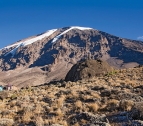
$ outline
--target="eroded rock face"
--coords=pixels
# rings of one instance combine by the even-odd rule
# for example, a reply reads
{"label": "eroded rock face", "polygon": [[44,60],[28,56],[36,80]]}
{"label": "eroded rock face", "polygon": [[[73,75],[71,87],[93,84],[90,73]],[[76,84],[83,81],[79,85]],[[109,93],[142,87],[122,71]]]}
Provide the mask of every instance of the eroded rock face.
{"label": "eroded rock face", "polygon": [[[17,49],[17,46],[12,46],[12,47],[0,50],[0,70],[4,71],[11,70],[23,67],[30,67],[30,68],[54,64],[57,64],[64,61],[68,64],[74,64],[81,60],[82,59],[86,59],[89,57],[93,59],[99,58],[105,61],[106,61],[110,64],[115,67],[120,68],[133,67],[138,65],[136,64],[143,64],[143,59],[142,61],[143,53],[143,43],[139,41],[135,41],[121,38],[111,35],[107,33],[92,29],[85,30],[73,29],[64,34],[60,37],[54,42],[52,42],[54,38],[60,34],[61,34],[66,30],[70,28],[68,27],[60,29],[59,29],[49,36],[44,38],[26,46],[19,46]],[[13,55],[9,52],[13,50],[15,49],[15,54]],[[30,41],[31,38],[26,39]],[[19,42],[24,41],[23,39]],[[38,36],[33,36],[36,37]]]}
{"label": "eroded rock face", "polygon": [[72,67],[66,76],[65,80],[68,81],[77,81],[83,79],[88,79],[93,77],[97,77],[98,76],[107,74],[108,72],[112,72],[113,70],[114,69],[110,66],[109,65],[107,62],[100,60],[95,60],[89,59],[91,60],[87,60],[79,62]]}

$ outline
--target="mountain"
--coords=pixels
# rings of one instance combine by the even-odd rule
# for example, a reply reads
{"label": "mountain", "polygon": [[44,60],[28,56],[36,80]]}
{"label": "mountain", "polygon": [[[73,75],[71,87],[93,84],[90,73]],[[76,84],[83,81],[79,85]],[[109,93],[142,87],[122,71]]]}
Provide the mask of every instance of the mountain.
{"label": "mountain", "polygon": [[5,84],[7,83],[11,83],[20,87],[28,85],[35,85],[51,81],[57,80],[64,79],[67,73],[74,64],[83,59],[91,58],[92,59],[100,59],[108,62],[112,66],[116,68],[128,68],[138,66],[139,64],[143,65],[143,43],[140,41],[131,40],[118,37],[92,28],[75,26],[73,27],[66,27],[58,29],[53,29],[41,34],[27,38],[28,39],[21,40],[13,44],[3,48],[0,51],[0,77],[1,83]]}

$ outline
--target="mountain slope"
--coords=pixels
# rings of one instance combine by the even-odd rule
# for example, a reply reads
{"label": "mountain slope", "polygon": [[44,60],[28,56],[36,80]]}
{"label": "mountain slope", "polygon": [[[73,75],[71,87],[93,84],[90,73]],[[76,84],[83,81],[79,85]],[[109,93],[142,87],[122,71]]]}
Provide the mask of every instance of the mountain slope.
{"label": "mountain slope", "polygon": [[[99,58],[106,61],[111,65],[117,68],[124,68],[133,67],[143,63],[143,43],[140,41],[136,41],[122,38],[111,35],[107,33],[90,28],[84,27],[75,26],[73,27],[68,27],[57,29],[50,30],[42,34],[28,38],[29,39],[22,40],[12,45],[6,47],[0,50],[0,70],[2,71],[0,74],[2,75],[0,78],[2,82],[6,83],[11,82],[17,85],[23,86],[24,85],[28,85],[30,80],[30,84],[34,84],[34,85],[45,82],[50,82],[48,81],[63,79],[71,67],[76,63],[82,59],[90,58],[94,59]],[[29,71],[29,76],[26,75],[26,72],[21,75],[21,71]],[[38,72],[38,77],[33,73]],[[24,79],[18,80],[19,76]]]}

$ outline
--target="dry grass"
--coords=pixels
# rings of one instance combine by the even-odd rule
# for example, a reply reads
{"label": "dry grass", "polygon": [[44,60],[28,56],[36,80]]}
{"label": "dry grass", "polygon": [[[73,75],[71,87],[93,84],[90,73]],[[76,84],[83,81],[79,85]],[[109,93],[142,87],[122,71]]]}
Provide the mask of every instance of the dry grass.
{"label": "dry grass", "polygon": [[57,109],[56,113],[58,117],[59,115],[60,119],[63,115],[63,114],[61,109]]}
{"label": "dry grass", "polygon": [[44,124],[44,122],[41,116],[37,116],[39,117],[36,117],[35,122],[36,126],[43,126]]}
{"label": "dry grass", "polygon": [[0,110],[1,110],[5,109],[5,105],[6,107],[5,103],[1,102],[0,105]]}
{"label": "dry grass", "polygon": [[93,99],[93,96],[89,95],[82,95],[82,97],[84,100],[84,101],[89,99]]}
{"label": "dry grass", "polygon": [[14,124],[14,120],[13,119],[1,118],[0,121],[0,125],[3,126],[12,126]]}
{"label": "dry grass", "polygon": [[78,122],[75,124],[73,125],[75,126],[80,126]]}
{"label": "dry grass", "polygon": [[68,125],[67,121],[63,121],[63,126],[68,126]]}
{"label": "dry grass", "polygon": [[34,113],[39,114],[40,114],[43,108],[42,108],[40,104],[37,104],[35,109],[34,112]]}
{"label": "dry grass", "polygon": [[120,108],[125,111],[130,111],[132,108],[134,104],[134,102],[130,100],[122,100],[119,105]]}
{"label": "dry grass", "polygon": [[49,124],[51,125],[52,124],[56,124],[58,122],[58,118],[54,117],[51,117],[53,118],[49,119]]}
{"label": "dry grass", "polygon": [[91,97],[92,95],[95,99],[96,98],[100,99],[101,97],[98,93],[94,92],[91,92]]}
{"label": "dry grass", "polygon": [[115,99],[112,99],[108,101],[106,107],[106,109],[110,111],[114,111],[117,110],[118,106],[119,108],[119,101]]}
{"label": "dry grass", "polygon": [[80,96],[79,95],[76,91],[71,91],[71,97],[72,97],[76,99]]}
{"label": "dry grass", "polygon": [[[134,98],[135,97],[134,101],[136,100],[140,101],[141,99],[140,97],[136,97],[137,95],[140,96],[142,95],[142,84],[141,87],[136,87],[143,82],[143,74],[142,69],[139,71],[135,71],[133,68],[133,71],[124,71],[119,72],[115,75],[107,77],[92,78],[91,80],[83,80],[76,82],[70,82],[64,87],[60,87],[60,81],[59,85],[53,84],[45,86],[36,87],[32,87],[15,92],[11,92],[11,97],[7,97],[0,101],[0,119],[5,120],[12,120],[8,122],[16,122],[15,125],[23,124],[26,125],[30,122],[34,122],[38,126],[43,125],[47,125],[58,124],[66,126],[71,125],[69,120],[68,122],[69,117],[73,117],[80,113],[90,113],[94,115],[99,114],[107,114],[117,113],[123,111],[131,111],[135,103],[131,100],[127,100],[128,97]],[[77,120],[78,123],[72,125],[85,125],[89,123],[86,119]],[[12,124],[8,124],[4,124],[9,126]],[[133,72],[135,73],[132,75]],[[117,124],[118,123],[112,123]],[[107,95],[106,93],[107,90]]]}
{"label": "dry grass", "polygon": [[82,107],[82,102],[79,100],[75,102],[75,108],[81,110],[83,106]]}
{"label": "dry grass", "polygon": [[64,99],[65,101],[65,96],[62,95],[57,101],[57,107],[59,108],[63,107]]}
{"label": "dry grass", "polygon": [[96,103],[91,103],[87,104],[88,107],[91,112],[97,112],[99,108],[99,105]]}
{"label": "dry grass", "polygon": [[22,117],[22,121],[27,123],[31,121],[31,117],[33,116],[33,112],[29,111],[28,111],[24,112],[24,113]]}

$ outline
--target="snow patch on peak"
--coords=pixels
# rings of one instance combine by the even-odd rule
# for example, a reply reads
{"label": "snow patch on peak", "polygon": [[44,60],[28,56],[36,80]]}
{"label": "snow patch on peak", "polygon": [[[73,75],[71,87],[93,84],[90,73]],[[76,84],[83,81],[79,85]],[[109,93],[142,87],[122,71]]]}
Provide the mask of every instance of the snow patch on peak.
{"label": "snow patch on peak", "polygon": [[56,31],[57,31],[57,29],[54,29],[50,30],[43,34],[30,39],[22,41],[19,42],[11,45],[3,48],[4,49],[8,49],[12,47],[16,47],[15,48],[6,54],[5,55],[5,56],[11,53],[13,56],[14,56],[17,50],[20,46],[26,46],[35,42],[42,39],[51,35]]}
{"label": "snow patch on peak", "polygon": [[73,29],[85,30],[89,30],[94,28],[87,27],[83,27],[75,26],[70,27]]}
{"label": "snow patch on peak", "polygon": [[4,55],[6,56],[11,53],[13,58],[13,56],[14,56],[16,52],[19,47],[24,46],[22,42],[21,44],[17,45],[14,49]]}
{"label": "snow patch on peak", "polygon": [[54,29],[50,30],[47,32],[41,35],[31,39],[24,42],[23,41],[24,46],[31,44],[34,42],[35,42],[44,38],[45,37],[47,37],[54,33],[57,29]]}
{"label": "snow patch on peak", "polygon": [[89,30],[93,28],[85,27],[73,26],[63,32],[57,36],[52,40],[52,43],[55,43],[60,37],[68,32],[73,29],[85,30]]}

